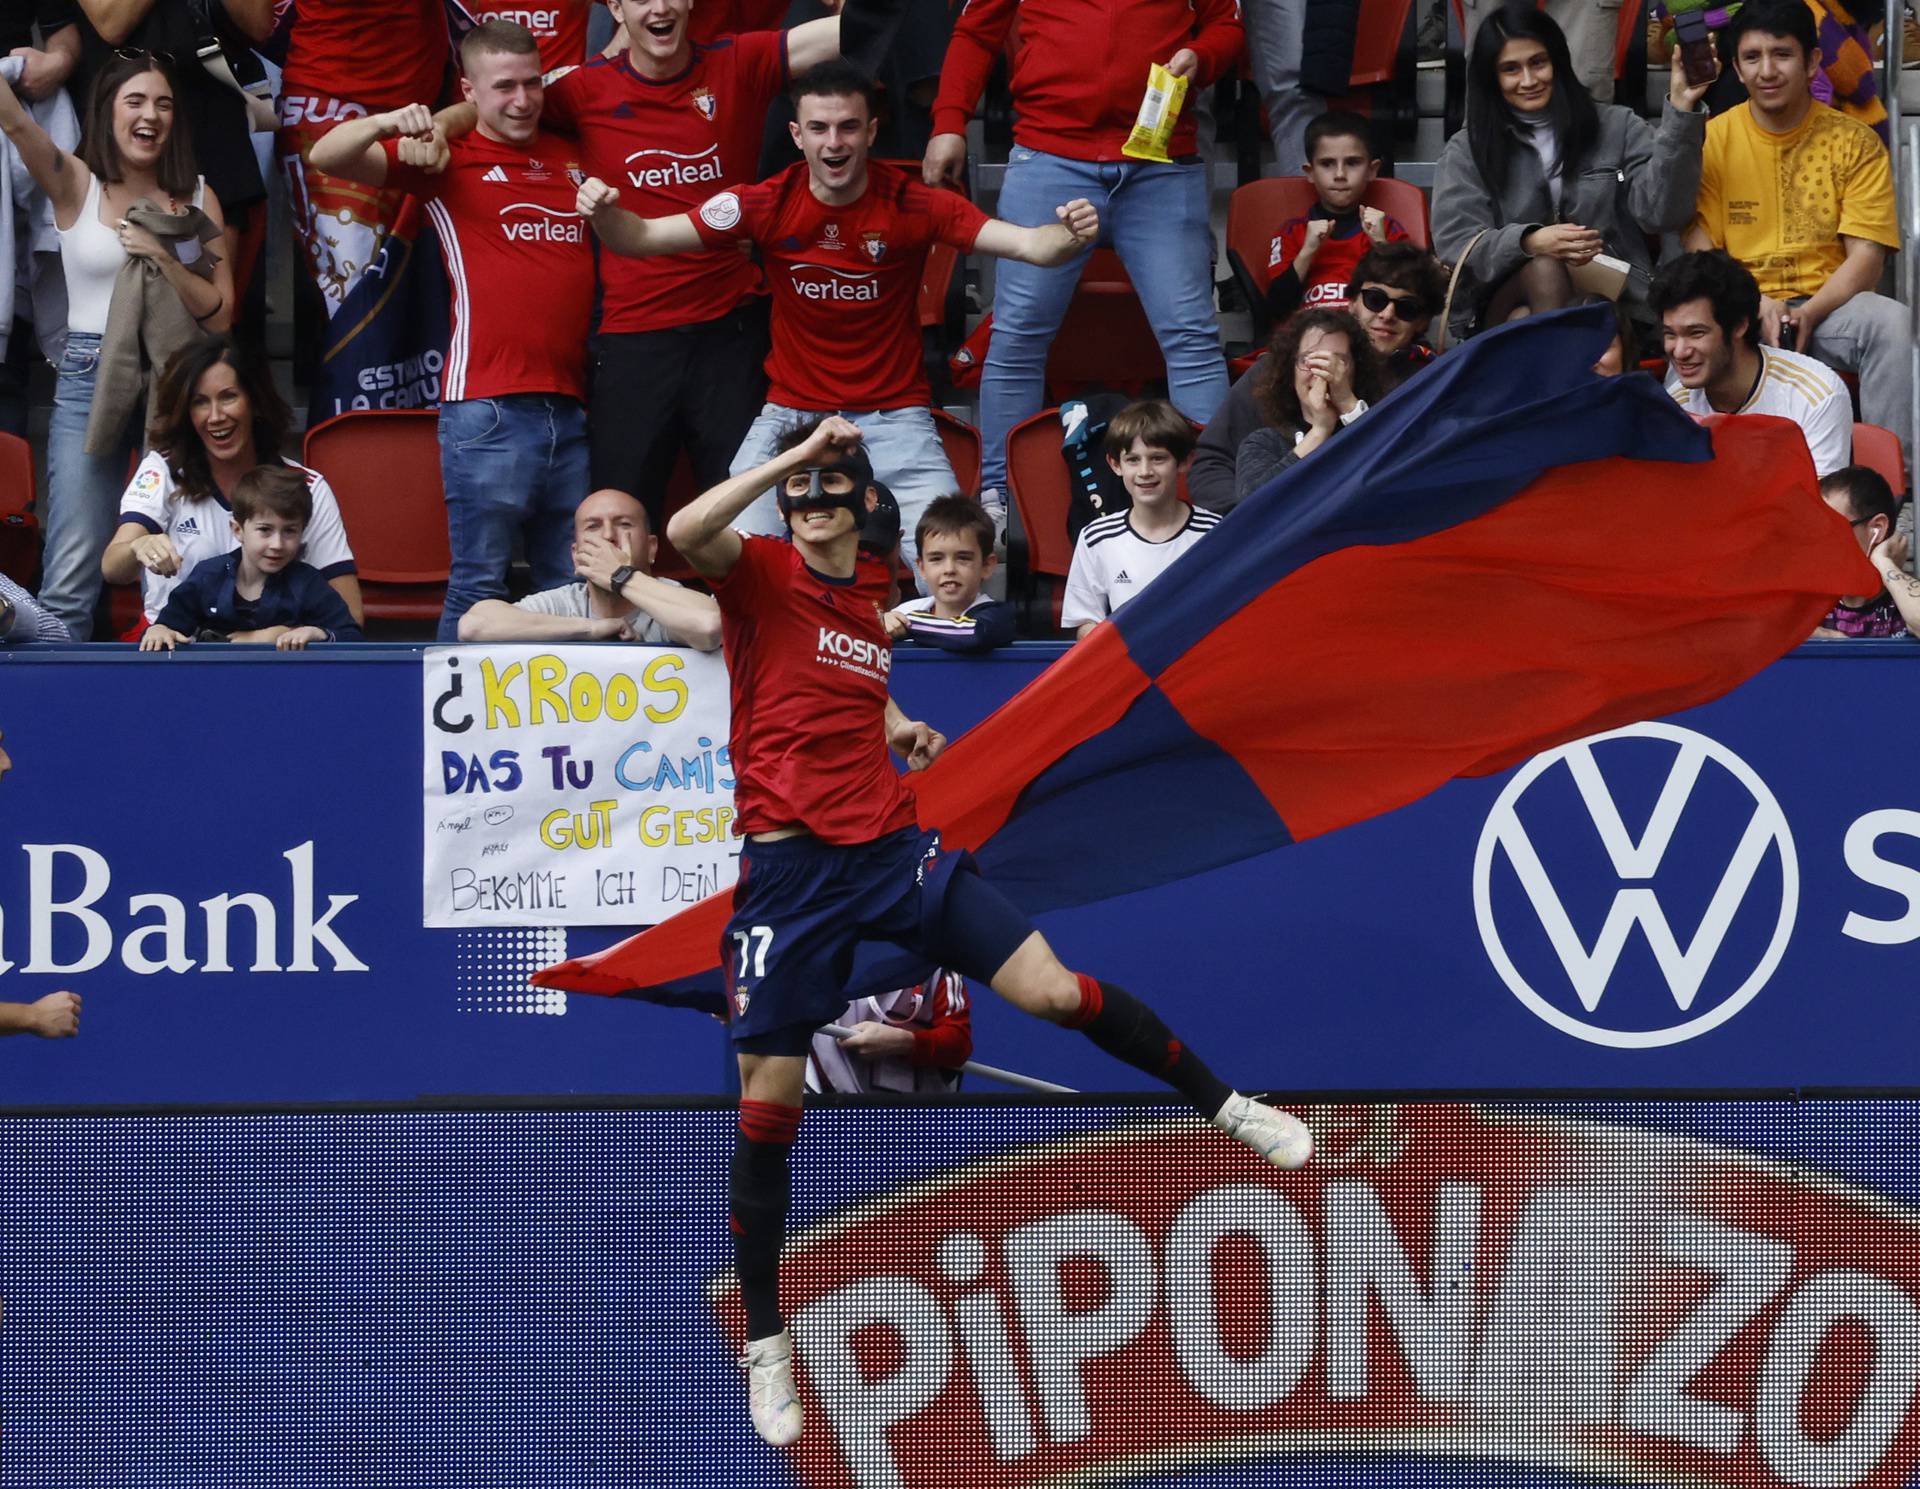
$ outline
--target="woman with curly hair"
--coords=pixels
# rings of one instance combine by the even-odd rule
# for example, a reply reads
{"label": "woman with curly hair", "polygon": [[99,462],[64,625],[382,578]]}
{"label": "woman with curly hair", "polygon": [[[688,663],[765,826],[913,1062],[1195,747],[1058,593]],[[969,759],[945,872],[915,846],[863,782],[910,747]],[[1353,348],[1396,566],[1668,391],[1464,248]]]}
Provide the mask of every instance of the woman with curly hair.
{"label": "woman with curly hair", "polygon": [[1369,337],[1348,309],[1317,306],[1294,315],[1276,331],[1255,394],[1266,425],[1246,436],[1236,453],[1235,478],[1237,497],[1243,501],[1276,475],[1309,456],[1382,396],[1381,361]]}

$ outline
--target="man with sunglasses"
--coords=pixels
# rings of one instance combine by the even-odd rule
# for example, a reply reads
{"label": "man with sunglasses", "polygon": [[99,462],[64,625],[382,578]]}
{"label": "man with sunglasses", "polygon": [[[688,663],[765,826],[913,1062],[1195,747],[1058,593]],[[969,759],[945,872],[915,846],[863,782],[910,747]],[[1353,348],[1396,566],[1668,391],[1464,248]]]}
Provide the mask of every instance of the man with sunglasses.
{"label": "man with sunglasses", "polygon": [[[1348,307],[1381,356],[1383,386],[1388,392],[1434,358],[1422,339],[1445,296],[1445,272],[1430,252],[1410,242],[1395,241],[1372,247],[1358,260],[1347,288]],[[1242,441],[1265,423],[1255,391],[1268,359],[1266,354],[1236,381],[1219,410],[1200,435],[1188,471],[1188,489],[1196,507],[1224,513],[1237,504],[1236,457]]]}
{"label": "man with sunglasses", "polygon": [[[986,984],[1022,1010],[1086,1033],[1101,1049],[1174,1087],[1215,1124],[1282,1168],[1299,1168],[1311,1155],[1312,1137],[1296,1118],[1239,1095],[1185,1048],[1147,1006],[1119,987],[1067,970],[1026,917],[974,872],[967,854],[942,852],[939,832],[919,827],[915,802],[888,758],[889,746],[915,771],[931,765],[947,743],[929,724],[909,719],[888,694],[892,643],[874,599],[878,564],[860,562],[861,533],[876,493],[859,426],[830,415],[785,437],[779,454],[711,489],[672,517],[667,532],[675,548],[713,585],[733,697],[729,751],[742,846],[738,884],[721,948],[741,1087],[740,1128],[729,1182],[732,1228],[746,1324],[750,1411],[758,1434],[779,1447],[797,1440],[804,1424],[776,1287],[808,1052],[816,1029],[845,1012],[857,944],[885,941]],[[743,535],[732,525],[767,488],[775,489],[790,539]]]}
{"label": "man with sunglasses", "polygon": [[1389,391],[1434,358],[1424,339],[1433,317],[1445,298],[1445,272],[1430,252],[1410,242],[1398,241],[1374,246],[1359,260],[1347,288],[1348,306],[1382,357],[1384,386]]}

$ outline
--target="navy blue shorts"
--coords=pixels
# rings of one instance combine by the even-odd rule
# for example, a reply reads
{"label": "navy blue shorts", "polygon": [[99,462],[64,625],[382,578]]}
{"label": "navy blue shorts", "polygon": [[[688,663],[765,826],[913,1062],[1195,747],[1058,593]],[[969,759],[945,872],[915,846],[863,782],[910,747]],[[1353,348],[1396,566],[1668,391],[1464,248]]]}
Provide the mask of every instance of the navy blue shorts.
{"label": "navy blue shorts", "polygon": [[909,827],[862,845],[833,845],[806,834],[771,842],[745,841],[730,919],[723,935],[721,958],[727,974],[731,1037],[740,1051],[759,1054],[804,1054],[814,1031],[844,1014],[857,943],[885,940],[986,982],[1033,931],[1031,922],[979,876],[968,853],[941,853],[938,832]]}

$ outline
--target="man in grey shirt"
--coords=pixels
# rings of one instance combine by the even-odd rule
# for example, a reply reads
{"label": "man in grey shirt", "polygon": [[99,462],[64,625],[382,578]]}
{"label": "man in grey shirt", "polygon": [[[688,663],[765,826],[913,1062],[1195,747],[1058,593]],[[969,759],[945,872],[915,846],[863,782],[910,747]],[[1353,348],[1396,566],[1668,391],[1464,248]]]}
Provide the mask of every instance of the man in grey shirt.
{"label": "man in grey shirt", "polygon": [[494,599],[478,601],[458,622],[461,641],[562,641],[625,640],[652,645],[683,645],[704,651],[719,649],[721,638],[719,607],[711,597],[649,573],[658,548],[644,505],[628,492],[607,488],[590,493],[575,511],[572,556],[579,579],[575,583],[531,594],[515,603]]}
{"label": "man in grey shirt", "polygon": [[64,622],[41,607],[28,591],[4,575],[0,575],[0,645],[34,642],[69,642],[72,638]]}

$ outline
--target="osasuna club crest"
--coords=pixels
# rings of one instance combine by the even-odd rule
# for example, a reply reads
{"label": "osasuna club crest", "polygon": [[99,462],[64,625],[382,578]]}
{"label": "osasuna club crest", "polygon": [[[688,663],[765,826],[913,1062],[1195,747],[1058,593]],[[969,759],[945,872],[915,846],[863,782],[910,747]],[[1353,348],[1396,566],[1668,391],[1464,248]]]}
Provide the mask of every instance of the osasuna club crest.
{"label": "osasuna club crest", "polygon": [[691,96],[693,105],[708,121],[715,117],[717,109],[717,101],[713,91],[704,87],[696,87]]}
{"label": "osasuna club crest", "polygon": [[882,259],[886,251],[886,245],[881,234],[877,232],[867,232],[863,235],[863,248],[869,258],[877,263]]}

